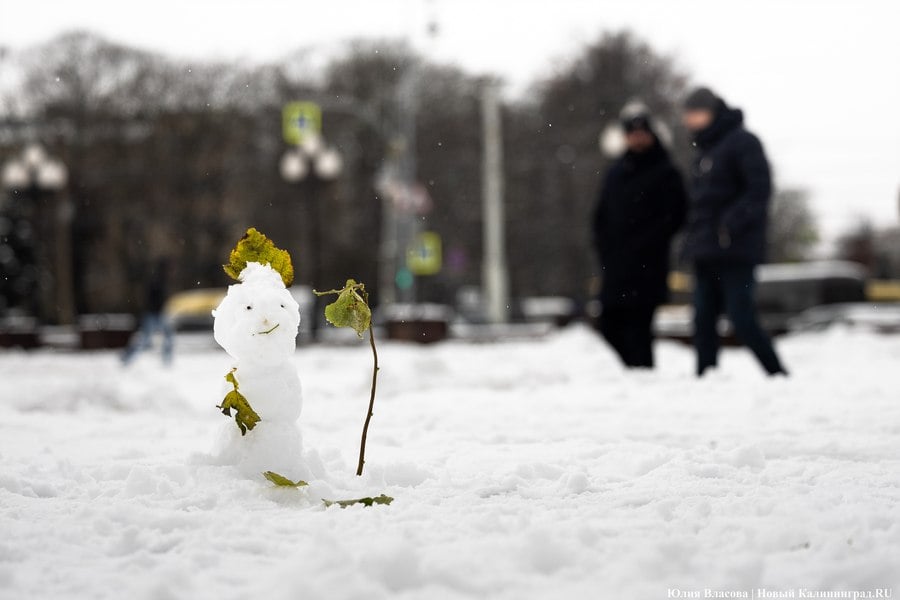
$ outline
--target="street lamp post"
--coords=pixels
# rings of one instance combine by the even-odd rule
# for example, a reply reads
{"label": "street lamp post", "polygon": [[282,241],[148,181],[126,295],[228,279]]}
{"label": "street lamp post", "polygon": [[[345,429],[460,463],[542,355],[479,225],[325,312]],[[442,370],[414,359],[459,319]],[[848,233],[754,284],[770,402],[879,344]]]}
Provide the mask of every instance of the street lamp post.
{"label": "street lamp post", "polygon": [[[17,220],[27,223],[27,215],[35,213],[44,194],[56,194],[54,245],[52,252],[55,274],[54,299],[56,318],[59,323],[71,324],[74,320],[73,283],[71,247],[71,223],[73,215],[73,208],[67,195],[59,194],[67,185],[68,171],[62,162],[47,155],[43,147],[38,144],[31,144],[25,148],[21,155],[6,162],[3,166],[0,178],[4,189],[9,192],[13,200],[3,212],[7,214],[6,220],[11,223]],[[16,257],[11,255],[11,234],[4,234],[0,241],[0,253],[15,261]],[[37,265],[18,265],[20,277],[28,277],[27,266],[34,270]],[[33,298],[34,290],[30,289],[29,296]]]}
{"label": "street lamp post", "polygon": [[[309,215],[311,226],[311,236],[310,245],[314,253],[312,262],[313,266],[312,280],[314,285],[323,285],[322,278],[323,251],[322,244],[322,227],[320,217],[320,204],[319,183],[335,181],[343,170],[343,158],[335,148],[326,146],[319,135],[311,134],[305,136],[301,143],[285,152],[280,163],[281,176],[287,182],[293,184],[305,183],[312,185],[312,196],[309,207]],[[319,318],[317,296],[313,296],[313,313],[310,324],[312,337],[317,339]]]}
{"label": "street lamp post", "polygon": [[501,116],[501,110],[496,81],[486,80],[482,88],[483,174],[482,192],[483,200],[483,235],[484,255],[482,267],[482,279],[486,302],[486,311],[489,323],[507,323],[509,315],[509,283],[505,247],[505,221],[503,181],[503,166]]}

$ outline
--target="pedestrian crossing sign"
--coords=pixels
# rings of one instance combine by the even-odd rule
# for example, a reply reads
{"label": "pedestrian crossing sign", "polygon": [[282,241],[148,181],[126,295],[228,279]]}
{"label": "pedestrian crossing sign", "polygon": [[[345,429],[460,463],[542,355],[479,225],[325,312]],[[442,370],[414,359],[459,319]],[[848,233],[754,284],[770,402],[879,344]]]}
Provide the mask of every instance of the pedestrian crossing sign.
{"label": "pedestrian crossing sign", "polygon": [[425,276],[434,275],[440,272],[442,267],[442,241],[440,235],[434,232],[422,232],[415,236],[407,251],[407,267],[415,276]]}
{"label": "pedestrian crossing sign", "polygon": [[300,145],[308,138],[317,136],[321,133],[322,121],[321,107],[317,103],[306,101],[298,102],[291,102],[284,105],[282,115],[284,141],[291,145]]}

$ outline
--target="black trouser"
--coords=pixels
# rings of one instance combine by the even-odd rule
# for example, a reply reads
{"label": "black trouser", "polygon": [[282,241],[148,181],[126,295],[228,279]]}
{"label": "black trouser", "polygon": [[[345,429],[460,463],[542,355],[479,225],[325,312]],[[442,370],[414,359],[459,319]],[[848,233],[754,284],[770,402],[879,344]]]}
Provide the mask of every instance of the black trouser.
{"label": "black trouser", "polygon": [[718,318],[723,312],[728,316],[738,340],[750,349],[769,374],[785,373],[769,337],[758,322],[753,295],[755,284],[754,267],[749,265],[696,264],[695,269],[695,288],[694,292],[695,324],[694,340],[697,356],[697,372],[700,376],[707,368],[716,366],[719,347],[719,337],[717,329]]}
{"label": "black trouser", "polygon": [[606,340],[618,354],[625,366],[631,368],[638,367],[653,368],[652,331],[652,325],[653,317],[656,307],[650,304],[649,306],[617,306],[603,307],[599,322],[599,329]]}

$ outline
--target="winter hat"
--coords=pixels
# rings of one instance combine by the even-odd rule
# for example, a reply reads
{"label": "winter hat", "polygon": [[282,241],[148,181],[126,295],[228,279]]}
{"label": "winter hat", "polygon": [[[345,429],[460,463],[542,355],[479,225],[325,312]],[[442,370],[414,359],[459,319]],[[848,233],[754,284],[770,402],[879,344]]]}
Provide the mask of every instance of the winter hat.
{"label": "winter hat", "polygon": [[650,123],[649,116],[642,114],[623,119],[621,123],[623,128],[626,133],[638,130],[642,130],[653,133]]}
{"label": "winter hat", "polygon": [[708,110],[717,113],[723,108],[725,104],[723,100],[707,87],[699,87],[690,93],[684,101],[683,106],[685,110]]}
{"label": "winter hat", "polygon": [[652,133],[653,129],[651,122],[650,110],[644,103],[639,100],[630,100],[622,109],[619,116],[619,121],[621,126],[625,132],[631,131],[637,129],[643,129]]}
{"label": "winter hat", "polygon": [[653,116],[648,106],[638,99],[631,99],[623,108],[619,115],[619,119],[607,125],[601,133],[599,139],[599,145],[604,155],[611,158],[616,158],[622,155],[626,149],[625,131],[641,128],[651,132],[664,147],[669,146],[672,141],[672,132],[666,124]]}

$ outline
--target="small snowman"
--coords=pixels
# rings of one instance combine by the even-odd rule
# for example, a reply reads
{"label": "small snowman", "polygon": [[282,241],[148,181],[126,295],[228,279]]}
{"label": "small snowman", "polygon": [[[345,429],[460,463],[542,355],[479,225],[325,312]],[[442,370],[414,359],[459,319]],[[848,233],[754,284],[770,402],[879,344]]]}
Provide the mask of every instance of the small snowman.
{"label": "small snowman", "polygon": [[264,471],[274,471],[294,479],[309,478],[309,470],[303,461],[301,435],[296,423],[301,413],[301,385],[293,360],[300,319],[299,305],[286,287],[292,283],[293,273],[288,252],[275,247],[264,235],[251,228],[232,252],[225,271],[239,282],[230,286],[226,296],[213,312],[215,341],[234,359],[233,368],[226,376],[226,394],[219,408],[229,417],[234,410],[234,421],[225,426],[216,445],[215,454],[220,463],[234,465],[245,476],[261,476]]}

